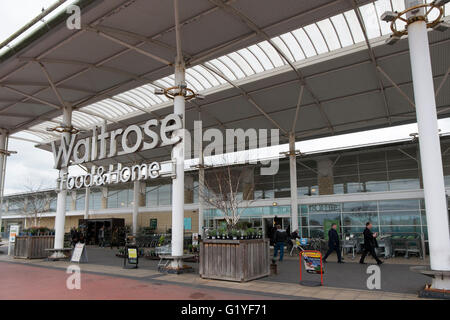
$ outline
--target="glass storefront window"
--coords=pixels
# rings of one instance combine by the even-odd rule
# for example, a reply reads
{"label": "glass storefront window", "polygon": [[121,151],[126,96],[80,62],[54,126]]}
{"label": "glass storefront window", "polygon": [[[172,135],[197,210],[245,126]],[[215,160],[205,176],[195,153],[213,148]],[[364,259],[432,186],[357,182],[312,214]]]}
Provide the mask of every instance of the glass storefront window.
{"label": "glass storefront window", "polygon": [[311,227],[318,226],[324,226],[324,221],[327,220],[339,220],[340,222],[341,216],[340,218],[340,213],[329,213],[325,214],[310,214],[309,219],[309,224]]}
{"label": "glass storefront window", "polygon": [[381,232],[384,234],[389,233],[387,234],[398,235],[416,236],[421,234],[421,227],[419,226],[381,226]]}
{"label": "glass storefront window", "polygon": [[419,200],[415,199],[407,199],[405,200],[391,200],[379,201],[379,210],[381,211],[402,210],[419,210]]}
{"label": "glass storefront window", "polygon": [[360,176],[361,184],[362,189],[361,192],[379,192],[388,191],[389,187],[387,180],[386,173],[376,173],[374,174],[365,174]]}
{"label": "glass storefront window", "polygon": [[372,211],[378,211],[377,202],[375,201],[367,201],[363,202],[347,202],[343,203],[343,211],[346,212],[351,212]]}
{"label": "glass storefront window", "polygon": [[376,212],[359,212],[357,213],[343,213],[343,225],[346,226],[365,226],[367,222],[372,222],[372,224],[378,224],[378,213]]}
{"label": "glass storefront window", "polygon": [[18,212],[22,211],[24,207],[24,203],[23,200],[15,199],[10,199],[9,201],[8,208],[8,212]]}
{"label": "glass storefront window", "polygon": [[418,170],[403,170],[401,171],[393,171],[395,172],[390,171],[389,173],[390,179],[389,184],[390,190],[394,191],[395,190],[415,190],[420,189],[420,183],[418,174]]}
{"label": "glass storefront window", "polygon": [[421,225],[420,218],[420,212],[418,211],[395,211],[393,212],[382,212],[380,215],[380,224],[383,225],[416,225],[420,226]]}
{"label": "glass storefront window", "polygon": [[52,197],[51,199],[50,197],[49,208],[49,212],[56,212],[57,206],[57,199],[56,197]]}
{"label": "glass storefront window", "polygon": [[161,205],[170,205],[171,203],[171,185],[162,185],[158,190],[158,204]]}
{"label": "glass storefront window", "polygon": [[84,193],[82,194],[77,193],[76,198],[75,206],[75,210],[84,210],[85,206],[85,195]]}
{"label": "glass storefront window", "polygon": [[323,227],[310,227],[309,230],[309,237],[314,238],[324,238],[324,232]]}
{"label": "glass storefront window", "polygon": [[92,210],[97,210],[101,209],[102,205],[102,195],[101,191],[91,191],[89,197],[89,209]]}

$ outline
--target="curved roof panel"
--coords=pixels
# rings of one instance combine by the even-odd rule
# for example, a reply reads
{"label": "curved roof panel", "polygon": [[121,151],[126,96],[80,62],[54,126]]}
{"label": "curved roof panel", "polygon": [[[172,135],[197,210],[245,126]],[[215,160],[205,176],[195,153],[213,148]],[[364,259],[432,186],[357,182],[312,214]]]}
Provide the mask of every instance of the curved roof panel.
{"label": "curved roof panel", "polygon": [[[400,11],[404,9],[404,0],[367,1],[359,7],[338,13],[297,28],[288,27],[282,32],[261,41],[254,41],[249,45],[219,56],[210,52],[218,48],[207,48],[197,56],[186,52],[185,54],[191,64],[186,71],[186,81],[188,86],[197,92],[207,95],[240,83],[245,83],[276,70],[295,64],[299,66],[314,62],[320,57],[332,54],[342,55],[343,49],[357,47],[365,41],[365,35],[374,42],[390,33],[389,24],[382,23],[379,18],[384,11]],[[90,83],[97,94],[77,101],[73,114],[73,126],[84,129],[97,124],[106,123],[116,124],[140,114],[149,114],[158,115],[157,111],[172,104],[167,98],[153,93],[155,88],[173,86],[175,76],[159,71],[165,69],[164,62],[169,51],[173,56],[173,45],[166,35],[171,32],[170,27],[156,37],[150,37],[136,33],[138,26],[131,24],[126,28],[125,20],[120,18],[120,10],[136,10],[145,5],[142,1],[114,1],[117,5],[108,18],[103,17],[95,30],[102,40],[99,44],[112,48],[116,46],[129,53],[148,56],[154,74],[162,73],[160,77],[138,76],[134,73],[119,67],[128,63],[117,59],[117,63],[108,63],[124,53],[119,53],[103,59],[103,64],[76,60],[66,61],[53,54],[41,61],[46,65],[84,66],[73,78],[79,77],[87,85],[81,88],[88,91]],[[55,139],[55,135],[47,132],[46,128],[53,127],[63,119],[60,115],[43,121],[33,121],[37,124],[27,125],[19,124],[13,132],[27,132],[43,140]],[[52,107],[58,106],[48,98],[35,92],[28,93],[23,91],[18,83],[5,83],[0,72],[0,98],[7,94],[17,94],[27,101],[30,95],[34,97],[34,102],[42,100]],[[116,88],[121,88],[121,76],[132,76],[140,85],[126,91],[117,93]],[[218,6],[203,6],[199,4],[197,14],[201,17],[208,16],[217,18]],[[102,90],[95,88],[98,81],[93,71],[106,73],[102,80],[109,83],[109,88]],[[330,8],[333,1],[317,1],[317,7],[309,9],[312,15],[321,8]],[[66,83],[69,90],[80,89],[71,85],[71,77],[67,80],[62,77],[55,80],[57,85]],[[243,39],[250,37],[248,30],[242,31],[238,22],[233,22],[233,26]],[[234,8],[242,9],[252,1],[229,1]],[[0,104],[0,115],[11,109],[15,104]],[[185,35],[193,25],[188,18],[183,24]],[[75,45],[83,45],[83,36],[74,36]],[[321,103],[323,99],[308,92],[308,98]],[[262,18],[267,12],[255,11],[250,13]],[[450,13],[450,4],[446,4],[445,12],[447,17]],[[322,118],[327,118],[327,112],[321,110]],[[226,45],[233,47],[236,40],[232,40]],[[358,14],[362,16],[363,26],[358,21]],[[62,46],[70,40],[61,39]],[[172,14],[168,5],[167,12],[168,17]],[[189,41],[185,41],[185,47],[190,47]],[[183,40],[192,40],[189,35]],[[210,55],[211,59],[201,59]],[[284,0],[293,6],[292,1]],[[285,22],[291,19],[285,16]],[[268,11],[271,6],[267,3]],[[93,30],[82,31],[88,33]]]}

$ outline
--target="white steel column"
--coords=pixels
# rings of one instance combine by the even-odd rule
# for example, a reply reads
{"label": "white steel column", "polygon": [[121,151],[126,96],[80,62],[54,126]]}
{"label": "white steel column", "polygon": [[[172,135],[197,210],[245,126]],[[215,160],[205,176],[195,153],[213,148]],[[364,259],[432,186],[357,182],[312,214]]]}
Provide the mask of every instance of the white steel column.
{"label": "white steel column", "polygon": [[[67,191],[63,182],[67,175],[68,171],[68,167],[62,167],[59,172],[59,180],[60,178],[57,200],[57,210],[55,218],[55,236],[54,249],[62,249],[64,246],[65,220]],[[67,128],[71,128],[72,118],[72,107],[68,105],[63,108],[63,125]],[[63,132],[63,137],[66,141],[70,141],[70,132]]]}
{"label": "white steel column", "polygon": [[85,190],[85,206],[84,219],[88,219],[89,217],[89,210],[90,194],[90,189],[88,186]]}
{"label": "white steel column", "polygon": [[[289,152],[290,174],[290,179],[291,201],[291,233],[298,229],[298,207],[297,184],[297,170],[296,159],[295,138],[295,134],[291,132],[289,135]],[[299,232],[300,235],[300,229]]]}
{"label": "white steel column", "polygon": [[204,239],[204,211],[203,198],[205,190],[204,189],[204,180],[205,176],[204,165],[204,156],[202,144],[200,147],[199,168],[199,179],[198,190],[199,198],[198,196],[199,205],[198,203],[199,211],[199,234],[201,237],[201,239]]}
{"label": "white steel column", "polygon": [[139,207],[140,189],[140,181],[136,180],[133,183],[133,204],[132,223],[132,232],[134,236],[137,234],[138,216]]}
{"label": "white steel column", "polygon": [[[181,141],[174,146],[172,150],[172,159],[176,164],[176,176],[172,183],[172,239],[171,243],[172,247],[172,257],[181,257],[172,261],[171,267],[175,269],[182,269],[182,263],[184,235],[184,156],[185,158],[184,141],[185,113],[185,101],[184,96],[180,94],[175,96],[174,101],[174,114],[179,115],[183,121],[182,129],[174,131],[174,135],[181,137]],[[179,11],[178,0],[174,0],[174,7],[176,31],[176,39],[177,53],[175,69],[175,86],[180,87],[185,86],[185,68],[181,48],[181,40],[179,18]]]}
{"label": "white steel column", "polygon": [[[6,166],[6,161],[7,157],[6,153],[7,149],[7,141],[8,137],[7,132],[6,130],[0,129],[0,150],[2,150],[5,152],[0,152],[0,233],[1,231],[2,224],[3,206],[4,184],[5,180]],[[5,227],[5,231],[6,233],[6,229]]]}
{"label": "white steel column", "polygon": [[[430,254],[431,270],[450,271],[450,242],[448,214],[442,163],[435,97],[428,38],[426,23],[421,20],[408,25],[409,43],[414,91],[419,137],[420,154],[422,167],[426,212]],[[445,285],[443,280],[438,280],[439,284],[434,282],[433,287],[437,289],[450,289],[450,282],[448,278]]]}

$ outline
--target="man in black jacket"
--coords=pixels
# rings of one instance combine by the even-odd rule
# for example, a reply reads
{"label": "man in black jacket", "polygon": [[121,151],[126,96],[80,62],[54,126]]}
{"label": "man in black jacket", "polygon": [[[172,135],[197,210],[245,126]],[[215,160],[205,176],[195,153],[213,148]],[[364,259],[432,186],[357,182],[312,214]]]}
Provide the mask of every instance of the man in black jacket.
{"label": "man in black jacket", "polygon": [[375,249],[378,245],[377,244],[376,238],[378,235],[376,232],[374,233],[371,232],[372,225],[370,222],[366,222],[366,227],[363,233],[364,237],[364,250],[362,255],[360,261],[361,264],[365,264],[364,260],[367,254],[370,253],[375,260],[376,260],[378,265],[382,264],[383,263],[376,255]]}
{"label": "man in black jacket", "polygon": [[278,250],[280,250],[280,257],[279,261],[282,262],[284,254],[284,245],[285,245],[288,238],[288,236],[286,230],[281,229],[281,225],[277,225],[276,228],[273,239],[274,243],[274,253],[273,260],[274,258],[274,261],[278,254]]}
{"label": "man in black jacket", "polygon": [[342,260],[341,256],[340,247],[339,236],[336,229],[337,229],[337,224],[333,223],[328,233],[329,240],[328,243],[329,248],[328,251],[323,259],[324,263],[328,262],[326,260],[330,254],[334,251],[336,251],[338,259],[338,263],[344,263]]}

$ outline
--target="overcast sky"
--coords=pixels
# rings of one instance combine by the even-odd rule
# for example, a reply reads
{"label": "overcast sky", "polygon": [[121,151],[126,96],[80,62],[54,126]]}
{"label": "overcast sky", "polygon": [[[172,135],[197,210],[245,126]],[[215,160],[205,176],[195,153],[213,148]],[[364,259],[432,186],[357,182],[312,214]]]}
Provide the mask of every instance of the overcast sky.
{"label": "overcast sky", "polygon": [[[9,157],[7,162],[5,188],[5,195],[25,191],[29,185],[36,186],[40,185],[50,188],[54,188],[57,175],[57,171],[53,169],[53,157],[52,153],[40,150],[35,148],[33,143],[10,139],[9,146],[9,150],[17,151],[18,153]],[[304,152],[310,152],[316,150],[323,150],[347,146],[364,144],[408,138],[410,133],[417,132],[417,126],[413,124],[403,126],[369,131],[302,142],[298,143],[297,148]],[[47,7],[56,1],[52,0],[0,0],[0,42],[2,41],[40,13],[43,7]],[[444,132],[450,132],[450,119],[439,120],[439,128]],[[25,134],[19,134],[19,136],[33,139],[32,136]],[[81,171],[76,169],[72,170],[73,173]]]}

